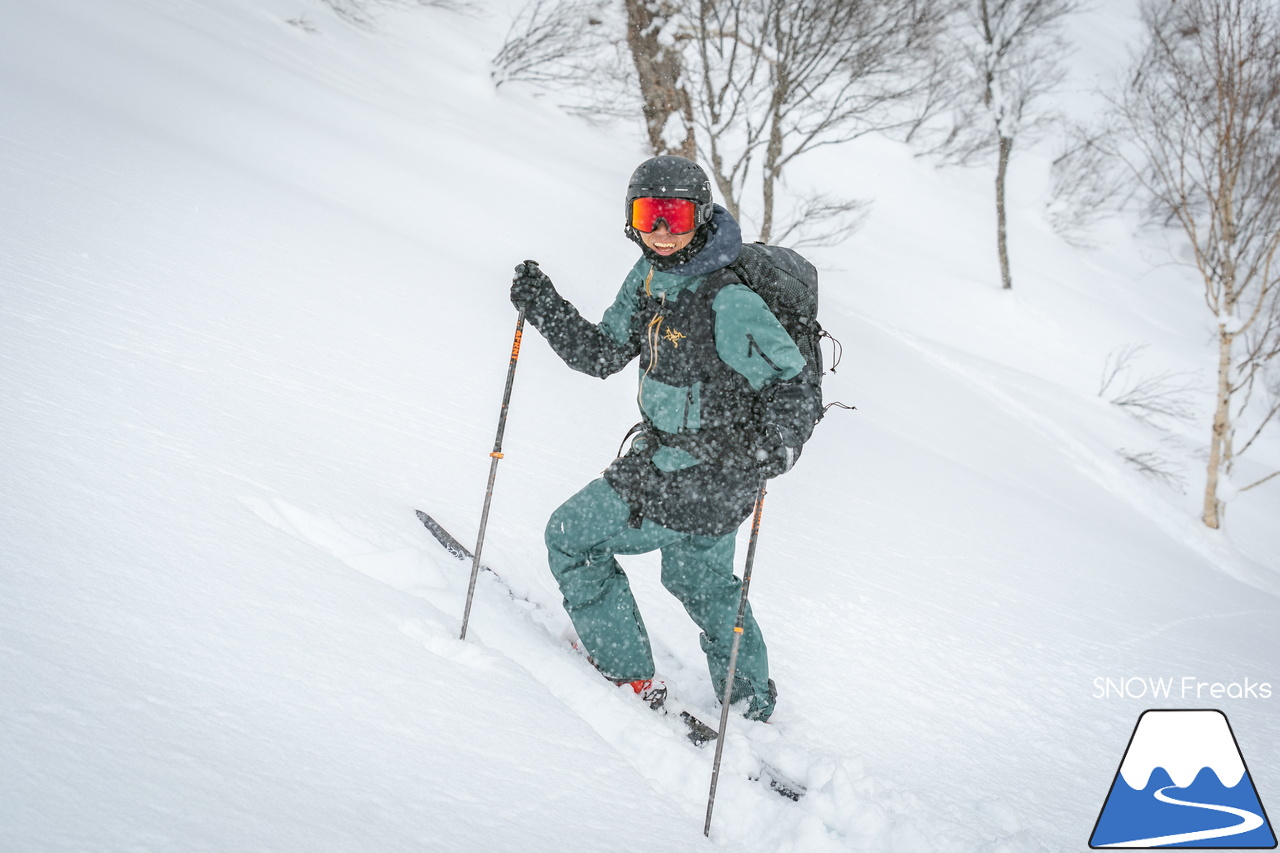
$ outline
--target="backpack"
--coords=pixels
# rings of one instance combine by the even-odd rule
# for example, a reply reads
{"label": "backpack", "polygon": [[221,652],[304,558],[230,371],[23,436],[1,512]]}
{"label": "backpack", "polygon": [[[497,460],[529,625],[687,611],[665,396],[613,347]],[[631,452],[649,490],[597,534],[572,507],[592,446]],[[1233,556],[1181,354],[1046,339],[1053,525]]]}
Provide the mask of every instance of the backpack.
{"label": "backpack", "polygon": [[[738,258],[720,271],[732,274],[716,282],[721,286],[740,282],[757,294],[792,339],[805,360],[805,366],[797,378],[804,377],[798,387],[787,383],[793,414],[811,416],[808,427],[800,427],[799,442],[806,443],[813,429],[831,407],[854,408],[839,402],[823,405],[822,391],[823,361],[820,345],[822,337],[830,338],[835,346],[832,372],[840,360],[840,344],[817,322],[818,298],[818,271],[808,260],[792,249],[757,242],[742,244]],[[682,433],[663,435],[663,443],[680,448],[702,459],[737,460],[731,467],[739,467],[743,446],[750,450],[753,446],[738,434],[720,438],[710,457],[705,455],[707,448],[698,446],[701,439]],[[628,440],[646,428],[646,422],[638,423],[624,438],[618,454],[621,459]],[[720,287],[709,290],[707,298],[713,300]],[[625,487],[614,484],[621,491]]]}
{"label": "backpack", "polygon": [[808,260],[792,249],[757,242],[743,244],[740,256],[728,267],[750,288],[760,296],[794,341],[806,361],[805,373],[820,390],[824,371],[820,340],[825,337],[835,340],[817,321],[818,301],[818,271]]}

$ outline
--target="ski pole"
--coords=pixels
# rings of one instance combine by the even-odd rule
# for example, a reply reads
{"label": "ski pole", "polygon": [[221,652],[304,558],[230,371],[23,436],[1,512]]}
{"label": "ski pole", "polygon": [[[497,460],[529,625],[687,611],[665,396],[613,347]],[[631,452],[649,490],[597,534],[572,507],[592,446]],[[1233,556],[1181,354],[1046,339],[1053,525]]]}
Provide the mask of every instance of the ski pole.
{"label": "ski pole", "polygon": [[736,619],[723,698],[719,727],[704,828],[704,836],[709,836],[724,744],[727,736],[727,727],[740,642],[744,629],[745,614],[766,489],[766,483],[762,482],[756,498],[752,526],[744,570],[740,599]]}
{"label": "ski pole", "polygon": [[479,571],[481,564],[481,555],[495,482],[498,463],[503,457],[502,445],[513,383],[522,339],[525,311],[521,309],[518,316],[493,451],[490,453],[491,464],[476,547],[473,553],[473,559],[461,629],[460,640],[465,640]]}

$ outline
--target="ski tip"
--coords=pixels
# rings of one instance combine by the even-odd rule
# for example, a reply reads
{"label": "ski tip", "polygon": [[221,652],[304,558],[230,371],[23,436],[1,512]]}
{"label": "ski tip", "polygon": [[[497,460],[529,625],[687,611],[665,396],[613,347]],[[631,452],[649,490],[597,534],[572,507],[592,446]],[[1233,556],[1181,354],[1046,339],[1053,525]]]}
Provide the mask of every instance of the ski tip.
{"label": "ski tip", "polygon": [[473,559],[471,552],[429,515],[421,510],[415,509],[415,513],[420,521],[440,544],[456,558],[462,560],[469,560]]}
{"label": "ski tip", "polygon": [[697,718],[687,711],[680,711],[680,717],[689,730],[688,735],[688,740],[696,746],[700,747],[718,738],[718,731]]}
{"label": "ski tip", "polygon": [[770,788],[782,796],[794,801],[799,801],[806,791],[800,786],[792,786],[770,779],[769,784]]}
{"label": "ski tip", "polygon": [[775,768],[766,763],[762,763],[757,781],[766,781],[770,789],[782,796],[794,801],[799,801],[807,792],[806,786],[788,779]]}

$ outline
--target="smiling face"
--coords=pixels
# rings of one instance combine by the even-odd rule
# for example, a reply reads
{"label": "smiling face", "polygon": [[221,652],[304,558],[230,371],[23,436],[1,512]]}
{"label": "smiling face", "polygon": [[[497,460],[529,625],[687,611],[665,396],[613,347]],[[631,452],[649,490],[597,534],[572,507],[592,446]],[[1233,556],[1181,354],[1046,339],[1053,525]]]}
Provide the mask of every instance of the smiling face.
{"label": "smiling face", "polygon": [[657,254],[665,257],[672,255],[688,246],[694,236],[694,231],[676,235],[671,234],[664,221],[660,221],[653,232],[640,232],[641,239],[648,248]]}

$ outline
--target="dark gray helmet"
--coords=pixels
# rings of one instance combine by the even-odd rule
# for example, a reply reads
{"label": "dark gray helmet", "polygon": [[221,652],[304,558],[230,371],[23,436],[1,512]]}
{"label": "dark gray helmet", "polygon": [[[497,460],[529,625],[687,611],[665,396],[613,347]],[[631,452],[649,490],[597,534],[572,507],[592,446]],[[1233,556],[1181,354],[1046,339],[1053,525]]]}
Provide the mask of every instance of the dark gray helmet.
{"label": "dark gray helmet", "polygon": [[689,159],[675,155],[660,155],[645,161],[636,168],[630,178],[625,205],[624,218],[628,232],[632,231],[630,224],[631,204],[634,199],[645,197],[668,198],[683,198],[692,200],[698,204],[697,225],[702,226],[711,220],[713,211],[711,186],[708,177],[701,167]]}

